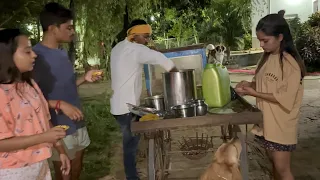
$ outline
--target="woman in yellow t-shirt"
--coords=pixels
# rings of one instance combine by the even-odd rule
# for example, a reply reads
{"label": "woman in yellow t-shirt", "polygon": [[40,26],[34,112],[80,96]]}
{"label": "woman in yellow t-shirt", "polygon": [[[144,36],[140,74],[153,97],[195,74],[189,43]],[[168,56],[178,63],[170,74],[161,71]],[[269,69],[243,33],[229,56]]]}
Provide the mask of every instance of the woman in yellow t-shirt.
{"label": "woman in yellow t-shirt", "polygon": [[252,96],[256,97],[257,106],[263,113],[263,124],[255,126],[252,131],[256,136],[256,140],[261,143],[266,150],[273,164],[274,172],[274,178],[277,180],[294,180],[290,166],[291,152],[295,150],[297,142],[297,127],[299,116],[299,111],[302,103],[303,89],[303,79],[306,73],[304,63],[294,45],[291,33],[288,25],[282,14],[278,14],[270,14],[261,19],[256,27],[257,37],[260,41],[260,45],[264,50],[263,56],[257,67],[255,76],[252,82],[243,81],[238,84],[235,89],[239,94]]}

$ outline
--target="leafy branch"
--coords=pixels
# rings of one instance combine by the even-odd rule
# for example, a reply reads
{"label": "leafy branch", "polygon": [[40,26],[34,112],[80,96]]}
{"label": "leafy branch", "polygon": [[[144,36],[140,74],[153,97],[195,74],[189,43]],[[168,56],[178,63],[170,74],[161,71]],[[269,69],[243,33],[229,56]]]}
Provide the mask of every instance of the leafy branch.
{"label": "leafy branch", "polygon": [[14,17],[18,14],[23,10],[25,10],[29,11],[28,6],[30,3],[36,3],[33,1],[27,1],[29,2],[25,2],[27,3],[22,6],[24,7],[22,7],[18,10],[15,12],[14,11],[12,16],[11,16],[3,22],[1,24],[0,22],[0,27],[1,27],[7,23]]}

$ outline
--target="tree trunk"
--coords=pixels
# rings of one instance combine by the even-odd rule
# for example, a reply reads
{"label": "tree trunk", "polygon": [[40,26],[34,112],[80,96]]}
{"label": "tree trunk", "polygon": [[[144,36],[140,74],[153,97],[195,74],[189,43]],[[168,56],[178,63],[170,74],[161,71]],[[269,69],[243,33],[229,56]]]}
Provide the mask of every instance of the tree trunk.
{"label": "tree trunk", "polygon": [[129,26],[130,23],[129,20],[128,6],[126,4],[125,9],[125,13],[123,17],[123,29],[117,34],[116,39],[113,43],[112,45],[112,49],[119,41],[121,41],[126,38],[127,34],[127,30]]}
{"label": "tree trunk", "polygon": [[229,63],[231,54],[231,49],[228,45],[226,52],[227,50],[227,60]]}
{"label": "tree trunk", "polygon": [[[75,37],[72,41],[72,42],[69,43],[69,49],[68,53],[69,57],[70,60],[73,65],[75,64],[76,56],[76,51],[75,47],[76,39]],[[73,26],[75,27],[76,20],[75,13],[74,0],[70,0],[70,2],[69,7],[72,12],[73,16]],[[76,38],[76,33],[75,36]]]}

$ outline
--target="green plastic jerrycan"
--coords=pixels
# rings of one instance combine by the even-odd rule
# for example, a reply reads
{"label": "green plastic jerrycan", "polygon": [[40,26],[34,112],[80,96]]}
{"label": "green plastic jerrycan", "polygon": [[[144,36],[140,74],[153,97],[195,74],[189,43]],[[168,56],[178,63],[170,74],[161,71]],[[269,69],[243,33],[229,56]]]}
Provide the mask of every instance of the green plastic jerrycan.
{"label": "green plastic jerrycan", "polygon": [[207,64],[204,70],[202,78],[202,87],[203,97],[205,101],[208,105],[209,107],[216,108],[222,107],[227,104],[231,101],[230,80],[229,74],[227,69],[226,67],[221,65],[222,64]]}

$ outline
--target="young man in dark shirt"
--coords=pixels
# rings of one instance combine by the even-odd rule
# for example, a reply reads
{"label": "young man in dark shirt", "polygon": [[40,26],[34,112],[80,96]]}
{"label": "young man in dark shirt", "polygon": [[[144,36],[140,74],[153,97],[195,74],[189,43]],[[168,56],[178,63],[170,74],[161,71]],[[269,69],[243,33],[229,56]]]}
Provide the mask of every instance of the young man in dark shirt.
{"label": "young man in dark shirt", "polygon": [[56,152],[54,150],[52,158],[55,169],[55,174],[57,179],[69,180],[70,179],[75,180],[79,179],[82,167],[82,162],[85,148],[90,144],[90,141],[83,117],[81,109],[80,99],[78,94],[77,87],[85,82],[92,82],[101,78],[101,76],[93,76],[93,73],[102,71],[96,70],[92,70],[88,72],[82,77],[76,79],[73,66],[69,59],[67,52],[58,46],[62,43],[67,43],[72,41],[74,36],[74,29],[72,19],[73,19],[71,11],[56,3],[49,3],[44,8],[40,15],[40,22],[43,29],[43,38],[41,42],[35,45],[33,49],[38,56],[34,68],[34,78],[48,101],[50,108],[51,120],[54,125],[68,125],[67,136],[62,140],[66,147],[67,154],[71,161],[71,172],[69,176],[63,176],[60,171],[61,163]]}

